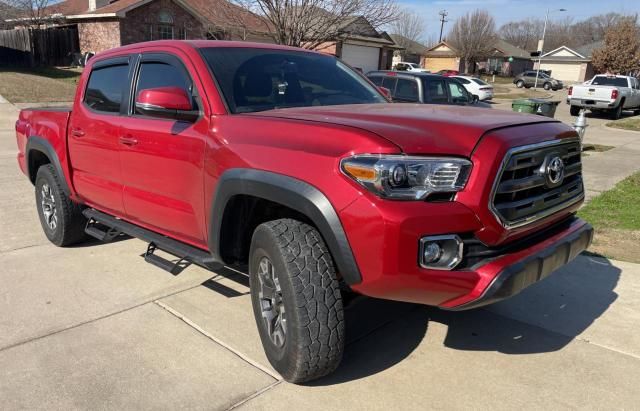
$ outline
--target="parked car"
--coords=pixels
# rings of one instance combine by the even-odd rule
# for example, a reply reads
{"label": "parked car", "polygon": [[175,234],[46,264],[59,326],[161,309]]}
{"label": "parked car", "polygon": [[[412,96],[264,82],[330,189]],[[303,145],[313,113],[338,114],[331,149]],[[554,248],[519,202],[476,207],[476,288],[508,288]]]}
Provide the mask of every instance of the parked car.
{"label": "parked car", "polygon": [[[514,78],[513,83],[519,88],[525,87],[526,88],[534,87],[536,83],[536,78],[537,70],[529,70],[531,71],[526,71],[520,74]],[[564,86],[561,80],[553,79],[553,78],[541,71],[540,71],[537,82],[537,86],[542,87],[546,90],[552,90],[554,91],[562,89]]]}
{"label": "parked car", "polygon": [[469,94],[462,84],[457,80],[452,77],[443,77],[439,75],[424,73],[398,72],[391,71],[371,71],[366,76],[376,85],[385,89],[389,90],[390,96],[394,102],[435,104],[448,104],[467,105],[474,102],[473,96]]}
{"label": "parked car", "polygon": [[427,70],[419,66],[420,65],[416,63],[404,62],[398,62],[394,67],[395,70],[399,71],[420,72],[424,72],[429,73],[429,70]]}
{"label": "parked car", "polygon": [[474,101],[483,101],[492,100],[494,92],[493,86],[476,77],[466,76],[453,76],[449,78],[452,78],[458,80],[472,96]]}
{"label": "parked car", "polygon": [[[144,260],[175,275],[191,263],[216,271],[226,265],[248,272],[252,309],[267,359],[286,381],[301,383],[334,372],[341,360],[346,340],[343,291],[464,311],[511,297],[570,261],[591,244],[592,228],[574,215],[584,199],[579,137],[572,127],[545,117],[465,107],[391,104],[369,81],[335,57],[295,48],[259,43],[202,40],[137,43],[98,54],[89,61],[78,82],[78,90],[72,107],[21,109],[16,125],[19,167],[35,186],[35,203],[44,234],[56,246],[69,246],[91,236],[108,243],[125,233],[147,242]],[[467,93],[455,79],[413,82],[420,90],[423,84],[434,84],[444,99],[452,91]],[[155,253],[157,249],[176,256],[173,261]]]}
{"label": "parked car", "polygon": [[435,73],[436,74],[447,77],[454,76],[456,76],[460,74],[460,72],[456,70],[448,70],[444,69],[446,70],[441,70]]}
{"label": "parked car", "polygon": [[635,114],[640,114],[640,82],[636,77],[613,75],[596,75],[590,80],[581,85],[576,85],[569,87],[567,97],[567,103],[570,104],[570,111],[571,115],[577,116],[582,108],[589,109],[596,112],[608,112],[613,119],[620,119],[623,109],[630,109],[635,111]]}

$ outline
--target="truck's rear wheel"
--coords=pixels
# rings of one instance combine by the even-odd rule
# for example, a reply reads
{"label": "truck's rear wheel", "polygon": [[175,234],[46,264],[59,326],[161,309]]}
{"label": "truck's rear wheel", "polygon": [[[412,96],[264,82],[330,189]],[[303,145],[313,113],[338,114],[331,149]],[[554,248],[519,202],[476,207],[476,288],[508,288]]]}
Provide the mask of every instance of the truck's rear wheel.
{"label": "truck's rear wheel", "polygon": [[48,163],[39,168],[36,176],[35,185],[35,194],[38,213],[41,225],[46,236],[52,243],[58,246],[65,246],[73,244],[86,238],[84,231],[86,223],[86,219],[82,214],[82,207],[70,200],[63,190],[59,179],[63,177],[57,175],[54,167]]}
{"label": "truck's rear wheel", "polygon": [[341,361],[344,347],[344,329],[343,308],[339,285],[331,256],[318,231],[307,224],[291,219],[280,219],[258,225],[253,235],[249,259],[249,267],[251,294],[254,314],[263,346],[268,359],[274,368],[289,382],[300,383],[321,377],[334,371]]}
{"label": "truck's rear wheel", "polygon": [[611,119],[616,120],[620,119],[622,115],[622,111],[623,103],[622,101],[618,106],[610,112],[610,115]]}
{"label": "truck's rear wheel", "polygon": [[578,116],[580,111],[580,107],[576,106],[570,106],[570,115],[574,116]]}

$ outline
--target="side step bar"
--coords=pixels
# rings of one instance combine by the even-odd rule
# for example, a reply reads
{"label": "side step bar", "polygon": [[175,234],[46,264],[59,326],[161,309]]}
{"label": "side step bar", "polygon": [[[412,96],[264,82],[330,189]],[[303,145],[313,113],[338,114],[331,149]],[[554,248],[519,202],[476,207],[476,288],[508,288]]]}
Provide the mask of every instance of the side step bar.
{"label": "side step bar", "polygon": [[[189,264],[193,263],[210,270],[217,270],[225,266],[220,262],[215,260],[213,256],[208,252],[162,235],[91,208],[83,210],[83,215],[89,219],[85,232],[93,237],[106,242],[111,241],[121,233],[138,238],[149,243],[147,250],[144,255],[146,261],[173,274],[177,274]],[[179,261],[173,263],[153,253],[158,249],[178,257]],[[100,228],[105,227],[106,231]]]}

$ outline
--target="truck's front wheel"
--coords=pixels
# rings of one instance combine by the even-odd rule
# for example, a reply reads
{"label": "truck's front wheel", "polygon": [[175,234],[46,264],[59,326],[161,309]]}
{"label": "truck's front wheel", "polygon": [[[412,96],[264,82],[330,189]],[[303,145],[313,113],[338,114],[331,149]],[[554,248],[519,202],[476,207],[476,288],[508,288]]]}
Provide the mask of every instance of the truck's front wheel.
{"label": "truck's front wheel", "polygon": [[323,239],[315,228],[294,219],[280,219],[261,224],[256,229],[252,238],[249,261],[250,287],[254,314],[263,346],[268,359],[274,368],[289,382],[300,383],[321,377],[334,371],[341,361],[344,347],[344,325],[342,299],[332,259]]}
{"label": "truck's front wheel", "polygon": [[59,178],[64,178],[57,175],[54,166],[47,164],[39,168],[36,176],[35,185],[35,194],[38,213],[41,225],[46,236],[52,243],[58,246],[65,246],[73,244],[86,238],[84,231],[86,223],[86,219],[83,215],[81,206],[73,202],[66,194],[62,188]]}

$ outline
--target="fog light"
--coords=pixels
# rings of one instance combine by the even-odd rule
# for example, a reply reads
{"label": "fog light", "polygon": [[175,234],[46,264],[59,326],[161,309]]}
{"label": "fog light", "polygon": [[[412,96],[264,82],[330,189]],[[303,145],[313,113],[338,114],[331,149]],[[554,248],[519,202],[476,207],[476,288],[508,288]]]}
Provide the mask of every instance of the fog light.
{"label": "fog light", "polygon": [[419,258],[419,263],[421,267],[429,269],[450,270],[456,267],[462,259],[463,255],[463,243],[459,236],[455,235],[442,235],[425,237],[420,239]]}
{"label": "fog light", "polygon": [[424,248],[423,257],[423,261],[426,263],[432,263],[437,261],[442,255],[442,249],[437,242],[431,242],[426,244]]}

